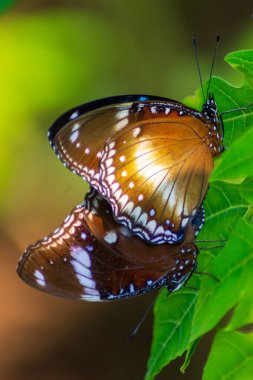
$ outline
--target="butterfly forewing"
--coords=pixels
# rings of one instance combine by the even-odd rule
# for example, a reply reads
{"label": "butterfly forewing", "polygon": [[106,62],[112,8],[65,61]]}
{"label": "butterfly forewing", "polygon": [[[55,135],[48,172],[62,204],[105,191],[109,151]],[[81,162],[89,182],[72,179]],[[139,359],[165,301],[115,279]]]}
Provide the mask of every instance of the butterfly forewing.
{"label": "butterfly forewing", "polygon": [[20,261],[17,270],[21,278],[31,286],[51,294],[74,299],[80,299],[96,301],[122,298],[139,295],[165,285],[172,291],[183,285],[195,268],[196,264],[197,249],[193,241],[202,219],[188,228],[186,234],[184,242],[174,246],[165,244],[156,246],[148,244],[137,236],[133,236],[128,228],[119,224],[114,221],[110,205],[97,193],[93,191],[86,198],[84,205],[79,206],[72,211],[60,228],[47,237],[28,247]]}
{"label": "butterfly forewing", "polygon": [[201,119],[185,113],[180,109],[173,109],[173,105],[168,106],[161,103],[155,107],[153,102],[152,105],[143,106],[141,118],[117,133],[107,142],[100,165],[100,181],[104,197],[112,204],[113,212],[117,220],[128,226],[132,232],[154,244],[167,242],[174,243],[182,239],[185,228],[196,214],[207,191],[208,179],[213,167],[212,155],[206,144],[208,129]]}
{"label": "butterfly forewing", "polygon": [[98,178],[98,166],[106,141],[114,134],[138,118],[138,112],[129,112],[140,99],[164,99],[146,95],[136,95],[134,96],[119,96],[103,99],[85,104],[69,111],[60,117],[49,130],[49,140],[53,148],[57,155],[66,166],[89,182],[95,188],[100,189]]}

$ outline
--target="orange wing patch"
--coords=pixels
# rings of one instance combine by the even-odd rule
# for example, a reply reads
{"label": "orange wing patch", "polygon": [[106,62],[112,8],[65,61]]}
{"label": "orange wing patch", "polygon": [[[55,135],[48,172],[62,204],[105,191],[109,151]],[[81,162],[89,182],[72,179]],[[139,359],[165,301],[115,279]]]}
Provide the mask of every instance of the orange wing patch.
{"label": "orange wing patch", "polygon": [[202,121],[194,117],[185,115],[181,117],[174,111],[166,117],[159,116],[159,120],[153,117],[145,120],[139,121],[115,135],[106,144],[100,166],[100,178],[103,194],[112,205],[114,215],[118,221],[128,226],[132,232],[152,243],[174,243],[182,239],[184,229],[190,222],[196,213],[202,202],[208,186],[208,178],[213,168],[213,161],[211,153],[206,144],[208,129]]}

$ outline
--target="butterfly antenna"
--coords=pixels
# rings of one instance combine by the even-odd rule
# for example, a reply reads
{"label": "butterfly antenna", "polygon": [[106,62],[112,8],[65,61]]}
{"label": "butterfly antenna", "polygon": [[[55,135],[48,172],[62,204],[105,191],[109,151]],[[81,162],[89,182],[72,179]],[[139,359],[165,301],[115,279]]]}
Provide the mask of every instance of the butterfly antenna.
{"label": "butterfly antenna", "polygon": [[128,342],[133,338],[135,337],[144,321],[151,310],[155,301],[155,298],[152,303],[149,305],[147,309],[143,315],[141,319],[133,330],[129,335],[127,340]]}
{"label": "butterfly antenna", "polygon": [[201,87],[203,99],[205,101],[204,91],[203,88],[203,84],[201,72],[199,62],[198,55],[197,42],[195,37],[193,37],[192,40],[195,56],[198,72],[201,86]]}
{"label": "butterfly antenna", "polygon": [[213,71],[215,61],[216,57],[217,50],[220,38],[220,37],[221,36],[217,35],[216,39],[215,50],[214,48],[213,59],[212,64],[210,72],[209,80],[207,89],[206,98],[205,100],[207,100],[208,95],[211,82]]}

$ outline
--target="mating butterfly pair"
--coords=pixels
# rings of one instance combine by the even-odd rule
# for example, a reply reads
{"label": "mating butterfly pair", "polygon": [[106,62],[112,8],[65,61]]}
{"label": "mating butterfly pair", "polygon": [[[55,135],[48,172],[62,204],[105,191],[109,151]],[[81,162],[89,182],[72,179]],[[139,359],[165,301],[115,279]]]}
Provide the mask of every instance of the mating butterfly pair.
{"label": "mating butterfly pair", "polygon": [[208,179],[213,167],[213,156],[218,156],[222,152],[223,125],[217,113],[217,107],[212,95],[204,104],[202,113],[169,99],[143,95],[132,95],[104,99],[92,102],[68,111],[56,121],[49,131],[49,140],[56,153],[66,166],[90,183],[92,190],[86,197],[84,204],[74,209],[61,227],[48,237],[41,240],[27,249],[18,266],[18,272],[22,279],[31,285],[49,293],[70,298],[93,300],[109,300],[138,295],[165,285],[171,292],[181,287],[196,268],[196,258],[198,251],[194,243],[195,236],[203,225],[204,215],[202,204],[208,185]]}
{"label": "mating butterfly pair", "polygon": [[144,239],[150,244],[176,243],[182,240],[185,230],[200,207],[207,190],[209,176],[213,168],[213,156],[219,155],[222,149],[223,133],[214,100],[211,98],[204,104],[202,113],[187,107],[180,103],[155,97],[144,95],[108,98],[89,103],[68,112],[55,122],[49,133],[50,142],[59,157],[70,169],[84,178],[111,204],[114,216],[117,221],[129,227],[132,233]]}

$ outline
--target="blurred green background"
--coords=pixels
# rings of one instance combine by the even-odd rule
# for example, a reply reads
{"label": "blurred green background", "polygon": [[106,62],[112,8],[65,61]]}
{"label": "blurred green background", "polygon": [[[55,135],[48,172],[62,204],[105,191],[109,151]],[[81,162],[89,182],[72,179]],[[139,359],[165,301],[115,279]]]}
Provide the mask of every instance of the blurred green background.
{"label": "blurred green background", "polygon": [[[155,295],[113,303],[95,304],[66,301],[42,294],[28,287],[17,278],[15,271],[16,262],[26,246],[55,229],[74,206],[81,202],[87,187],[81,179],[66,170],[54,154],[47,141],[47,129],[58,116],[71,107],[94,99],[118,94],[139,93],[159,95],[179,100],[194,92],[199,83],[191,41],[193,35],[198,39],[203,77],[207,77],[210,69],[212,53],[217,32],[221,34],[221,42],[214,73],[236,84],[240,83],[241,77],[222,62],[224,55],[230,51],[253,48],[252,1],[246,0],[242,4],[223,0],[210,2],[174,0],[91,0],[36,0],[11,1],[0,0],[0,107],[1,111],[0,132],[0,196],[0,245],[1,249],[0,284],[1,305],[0,322],[0,380],[37,380],[94,379],[113,380],[142,379],[145,371],[152,333],[152,315],[148,318],[138,336],[130,343],[125,342],[127,337]],[[202,368],[211,341],[208,336],[201,344],[184,379],[201,379]],[[179,372],[180,359],[161,373],[157,379],[183,379]]]}

